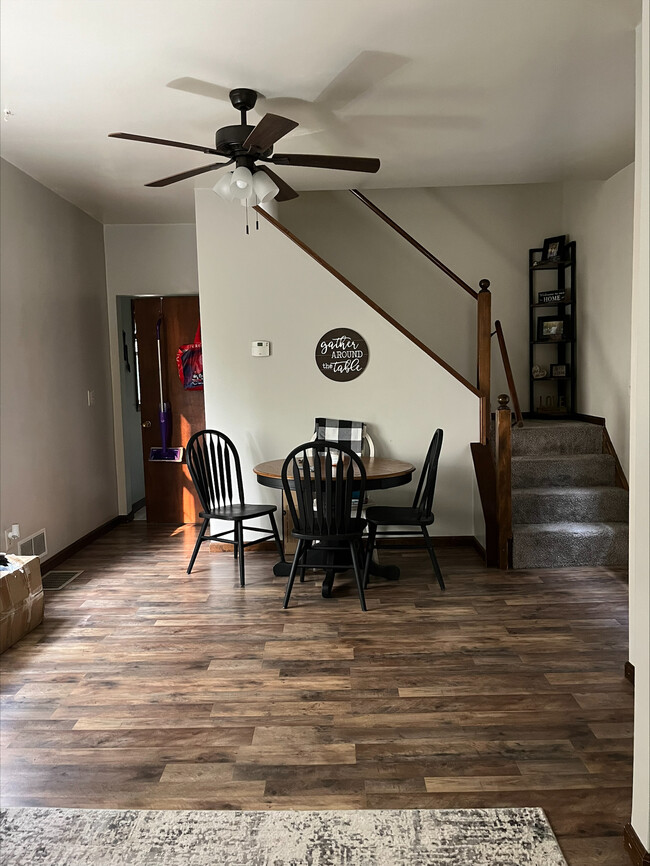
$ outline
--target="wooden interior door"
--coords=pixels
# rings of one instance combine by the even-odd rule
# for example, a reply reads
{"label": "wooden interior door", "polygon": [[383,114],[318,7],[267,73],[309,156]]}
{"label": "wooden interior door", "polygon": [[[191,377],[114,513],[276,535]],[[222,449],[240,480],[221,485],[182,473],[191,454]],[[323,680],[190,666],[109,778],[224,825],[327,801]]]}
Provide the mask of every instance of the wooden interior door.
{"label": "wooden interior door", "polygon": [[204,400],[203,391],[184,389],[177,373],[176,353],[179,346],[193,342],[199,319],[199,303],[197,296],[180,296],[176,297],[134,299],[133,306],[137,334],[141,401],[142,440],[147,520],[151,522],[180,524],[197,522],[200,505],[183,455],[183,463],[149,461],[150,448],[162,446],[159,418],[160,399],[156,331],[157,320],[162,316],[161,335],[161,359],[164,401],[171,405],[172,422],[167,443],[168,447],[185,447],[191,435],[205,427]]}

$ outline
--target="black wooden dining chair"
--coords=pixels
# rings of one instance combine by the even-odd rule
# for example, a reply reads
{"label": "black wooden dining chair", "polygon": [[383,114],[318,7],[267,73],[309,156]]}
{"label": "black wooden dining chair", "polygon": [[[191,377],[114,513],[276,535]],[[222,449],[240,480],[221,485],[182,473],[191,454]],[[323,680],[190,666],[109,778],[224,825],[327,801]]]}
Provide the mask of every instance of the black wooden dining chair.
{"label": "black wooden dining chair", "polygon": [[344,569],[353,567],[362,610],[367,611],[361,569],[363,560],[362,539],[366,523],[361,514],[366,485],[366,472],[360,457],[347,446],[324,440],[305,443],[292,450],[284,462],[281,473],[282,483],[294,528],[291,532],[298,542],[287,584],[283,606],[287,609],[297,570],[303,578],[306,568]]}
{"label": "black wooden dining chair", "polygon": [[[240,459],[235,446],[228,436],[216,430],[202,430],[193,435],[187,444],[186,457],[189,470],[203,509],[199,514],[203,520],[187,570],[190,574],[202,542],[218,540],[233,545],[235,557],[239,559],[240,586],[245,586],[244,548],[273,538],[283,562],[284,554],[274,515],[277,505],[245,503]],[[206,534],[211,519],[232,522],[235,526],[223,532],[211,535]],[[244,521],[265,516],[269,517],[272,533],[263,527],[244,525]],[[244,530],[260,533],[264,533],[263,537],[244,542]]]}
{"label": "black wooden dining chair", "polygon": [[[368,525],[367,550],[364,571],[364,587],[368,585],[370,564],[377,536],[409,536],[422,534],[431,560],[434,572],[441,589],[445,590],[445,584],[427,528],[435,519],[432,510],[439,458],[442,445],[443,433],[442,429],[436,429],[427,452],[412,506],[376,506],[368,508],[365,514]],[[416,526],[420,529],[409,531],[378,531],[378,527],[383,525],[404,526]],[[390,549],[401,549],[397,546]]]}

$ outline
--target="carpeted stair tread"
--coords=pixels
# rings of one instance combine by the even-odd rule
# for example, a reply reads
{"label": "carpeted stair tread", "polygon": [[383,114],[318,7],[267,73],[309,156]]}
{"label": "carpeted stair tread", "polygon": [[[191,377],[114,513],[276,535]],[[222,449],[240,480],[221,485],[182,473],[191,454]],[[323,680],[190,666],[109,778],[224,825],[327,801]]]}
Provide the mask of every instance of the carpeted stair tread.
{"label": "carpeted stair tread", "polygon": [[526,421],[523,427],[512,429],[512,456],[555,454],[598,454],[602,452],[603,430],[601,426],[582,422],[560,421],[555,422],[543,421]]}
{"label": "carpeted stair tread", "polygon": [[556,523],[563,521],[588,523],[628,521],[628,492],[621,488],[609,486],[568,487],[537,487],[512,489],[512,508],[513,522],[523,524]]}
{"label": "carpeted stair tread", "polygon": [[513,523],[513,567],[518,569],[527,568],[557,568],[581,566],[623,566],[627,564],[628,535],[628,523],[622,522],[574,522],[523,524]]}
{"label": "carpeted stair tread", "polygon": [[615,460],[610,454],[561,454],[537,456],[529,455],[512,458],[512,488],[547,487],[577,487],[613,485],[615,480]]}

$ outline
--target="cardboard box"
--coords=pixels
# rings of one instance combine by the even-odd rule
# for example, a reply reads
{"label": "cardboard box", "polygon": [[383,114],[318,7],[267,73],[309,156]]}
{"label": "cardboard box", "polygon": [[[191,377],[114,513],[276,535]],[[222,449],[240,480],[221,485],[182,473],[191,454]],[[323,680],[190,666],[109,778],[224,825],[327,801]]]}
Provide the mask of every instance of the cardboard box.
{"label": "cardboard box", "polygon": [[0,567],[0,653],[2,653],[35,628],[43,621],[44,601],[39,557],[21,557],[8,555],[9,566]]}

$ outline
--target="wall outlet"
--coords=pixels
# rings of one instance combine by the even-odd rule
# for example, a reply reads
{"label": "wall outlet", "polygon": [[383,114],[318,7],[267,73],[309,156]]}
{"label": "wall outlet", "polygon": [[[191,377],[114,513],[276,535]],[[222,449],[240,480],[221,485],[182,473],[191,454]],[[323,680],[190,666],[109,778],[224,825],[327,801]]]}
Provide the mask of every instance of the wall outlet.
{"label": "wall outlet", "polygon": [[20,537],[20,528],[18,524],[12,524],[12,526],[4,530],[5,542],[5,549],[7,553],[12,549],[16,549],[18,541]]}
{"label": "wall outlet", "polygon": [[94,389],[88,389],[87,392],[87,403],[88,407],[91,407],[95,405],[95,393]]}

